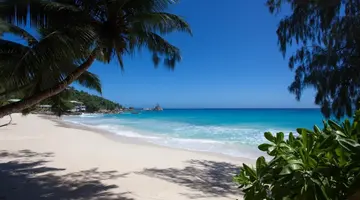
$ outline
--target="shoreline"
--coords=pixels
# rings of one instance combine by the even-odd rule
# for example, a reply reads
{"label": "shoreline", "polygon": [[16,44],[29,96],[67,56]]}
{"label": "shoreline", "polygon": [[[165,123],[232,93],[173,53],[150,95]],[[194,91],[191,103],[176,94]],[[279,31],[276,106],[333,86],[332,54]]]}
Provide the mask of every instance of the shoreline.
{"label": "shoreline", "polygon": [[50,195],[50,199],[77,199],[158,200],[187,200],[192,199],[205,200],[227,200],[242,199],[241,192],[232,181],[233,176],[238,172],[240,165],[248,160],[209,153],[199,152],[170,148],[118,136],[112,133],[61,123],[57,119],[46,116],[29,115],[24,117],[19,114],[13,114],[13,124],[0,129],[0,177],[4,180],[0,187],[0,194],[7,199],[42,199]]}
{"label": "shoreline", "polygon": [[[241,161],[246,163],[249,164],[255,164],[256,160],[260,155],[254,155],[254,159],[249,158],[240,156],[234,156],[226,154],[214,152],[197,150],[188,149],[175,147],[171,147],[150,142],[143,139],[132,137],[128,137],[114,133],[115,132],[108,131],[100,128],[94,127],[79,123],[75,123],[68,121],[64,121],[63,118],[57,118],[56,116],[52,116],[49,120],[53,121],[65,127],[77,129],[90,131],[101,135],[109,139],[122,143],[128,143],[142,145],[149,145],[155,147],[182,151],[200,153],[206,155],[215,156],[221,158],[225,158],[237,161]],[[38,115],[42,118],[44,116]]]}

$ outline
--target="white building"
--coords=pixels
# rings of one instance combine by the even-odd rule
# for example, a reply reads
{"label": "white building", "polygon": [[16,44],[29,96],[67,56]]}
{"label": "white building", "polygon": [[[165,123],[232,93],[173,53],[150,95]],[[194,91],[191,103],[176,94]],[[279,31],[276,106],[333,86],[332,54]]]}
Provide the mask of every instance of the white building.
{"label": "white building", "polygon": [[86,111],[86,106],[82,103],[84,102],[74,101],[75,100],[69,102],[75,105],[73,109],[69,111],[74,112],[82,112]]}

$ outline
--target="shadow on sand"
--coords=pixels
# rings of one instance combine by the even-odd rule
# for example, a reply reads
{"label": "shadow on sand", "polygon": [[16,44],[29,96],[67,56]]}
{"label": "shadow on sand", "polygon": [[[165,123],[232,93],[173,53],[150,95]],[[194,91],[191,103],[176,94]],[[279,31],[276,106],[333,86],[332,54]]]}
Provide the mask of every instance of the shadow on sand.
{"label": "shadow on sand", "polygon": [[162,179],[176,184],[190,188],[194,191],[200,191],[202,194],[182,194],[189,198],[194,199],[199,198],[222,197],[230,195],[241,196],[240,190],[236,186],[232,180],[233,176],[239,171],[239,167],[229,163],[224,162],[220,162],[201,160],[191,160],[187,162],[187,167],[180,169],[174,168],[160,169],[154,168],[146,169],[141,172],[137,174],[141,174]]}
{"label": "shadow on sand", "polygon": [[[46,167],[45,165],[53,155],[52,153],[38,153],[27,150],[21,150],[23,151],[16,152],[0,151],[0,159],[12,159],[8,162],[0,161],[0,200],[23,200],[27,199],[32,200],[65,200],[69,199],[74,200],[106,200],[110,199],[125,200],[133,200],[130,198],[125,197],[127,193],[116,194],[110,191],[108,191],[118,187],[115,185],[104,185],[101,181],[120,178],[126,176],[126,174],[118,174],[117,171],[98,171],[96,168],[67,174],[62,172],[66,169]],[[54,173],[56,172],[61,172],[62,170],[61,176]]]}

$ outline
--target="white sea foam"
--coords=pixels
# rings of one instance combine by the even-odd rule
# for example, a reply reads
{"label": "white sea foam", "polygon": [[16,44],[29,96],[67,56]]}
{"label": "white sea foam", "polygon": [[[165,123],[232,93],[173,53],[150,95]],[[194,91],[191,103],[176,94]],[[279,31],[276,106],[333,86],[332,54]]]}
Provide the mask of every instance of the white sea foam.
{"label": "white sea foam", "polygon": [[[170,122],[151,120],[124,119],[114,118],[104,118],[101,116],[96,116],[86,117],[83,116],[79,117],[69,117],[64,119],[71,122],[101,129],[108,131],[120,136],[140,139],[152,143],[173,148],[178,148],[196,151],[212,152],[224,154],[236,157],[244,157],[252,159],[262,154],[262,153],[257,150],[257,145],[261,143],[266,142],[263,136],[263,132],[270,131],[274,134],[280,130],[263,129],[237,126],[213,126],[209,125],[205,126],[174,122]],[[283,132],[288,133],[288,131]]]}
{"label": "white sea foam", "polygon": [[104,115],[102,114],[95,114],[81,113],[83,114],[79,115],[79,117],[83,117],[87,118],[92,117],[100,117]]}

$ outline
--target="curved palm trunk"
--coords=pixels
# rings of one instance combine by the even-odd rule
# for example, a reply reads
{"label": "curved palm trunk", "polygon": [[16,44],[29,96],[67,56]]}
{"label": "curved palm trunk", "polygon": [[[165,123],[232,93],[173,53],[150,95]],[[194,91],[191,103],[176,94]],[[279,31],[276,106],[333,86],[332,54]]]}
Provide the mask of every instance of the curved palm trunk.
{"label": "curved palm trunk", "polygon": [[89,69],[89,68],[95,60],[96,59],[95,52],[96,51],[94,51],[83,64],[82,64],[65,79],[58,84],[50,88],[43,91],[37,93],[33,95],[18,102],[13,103],[0,107],[0,118],[15,112],[19,112],[25,109],[35,105],[46,99],[59,93],[65,89],[83,73]]}

